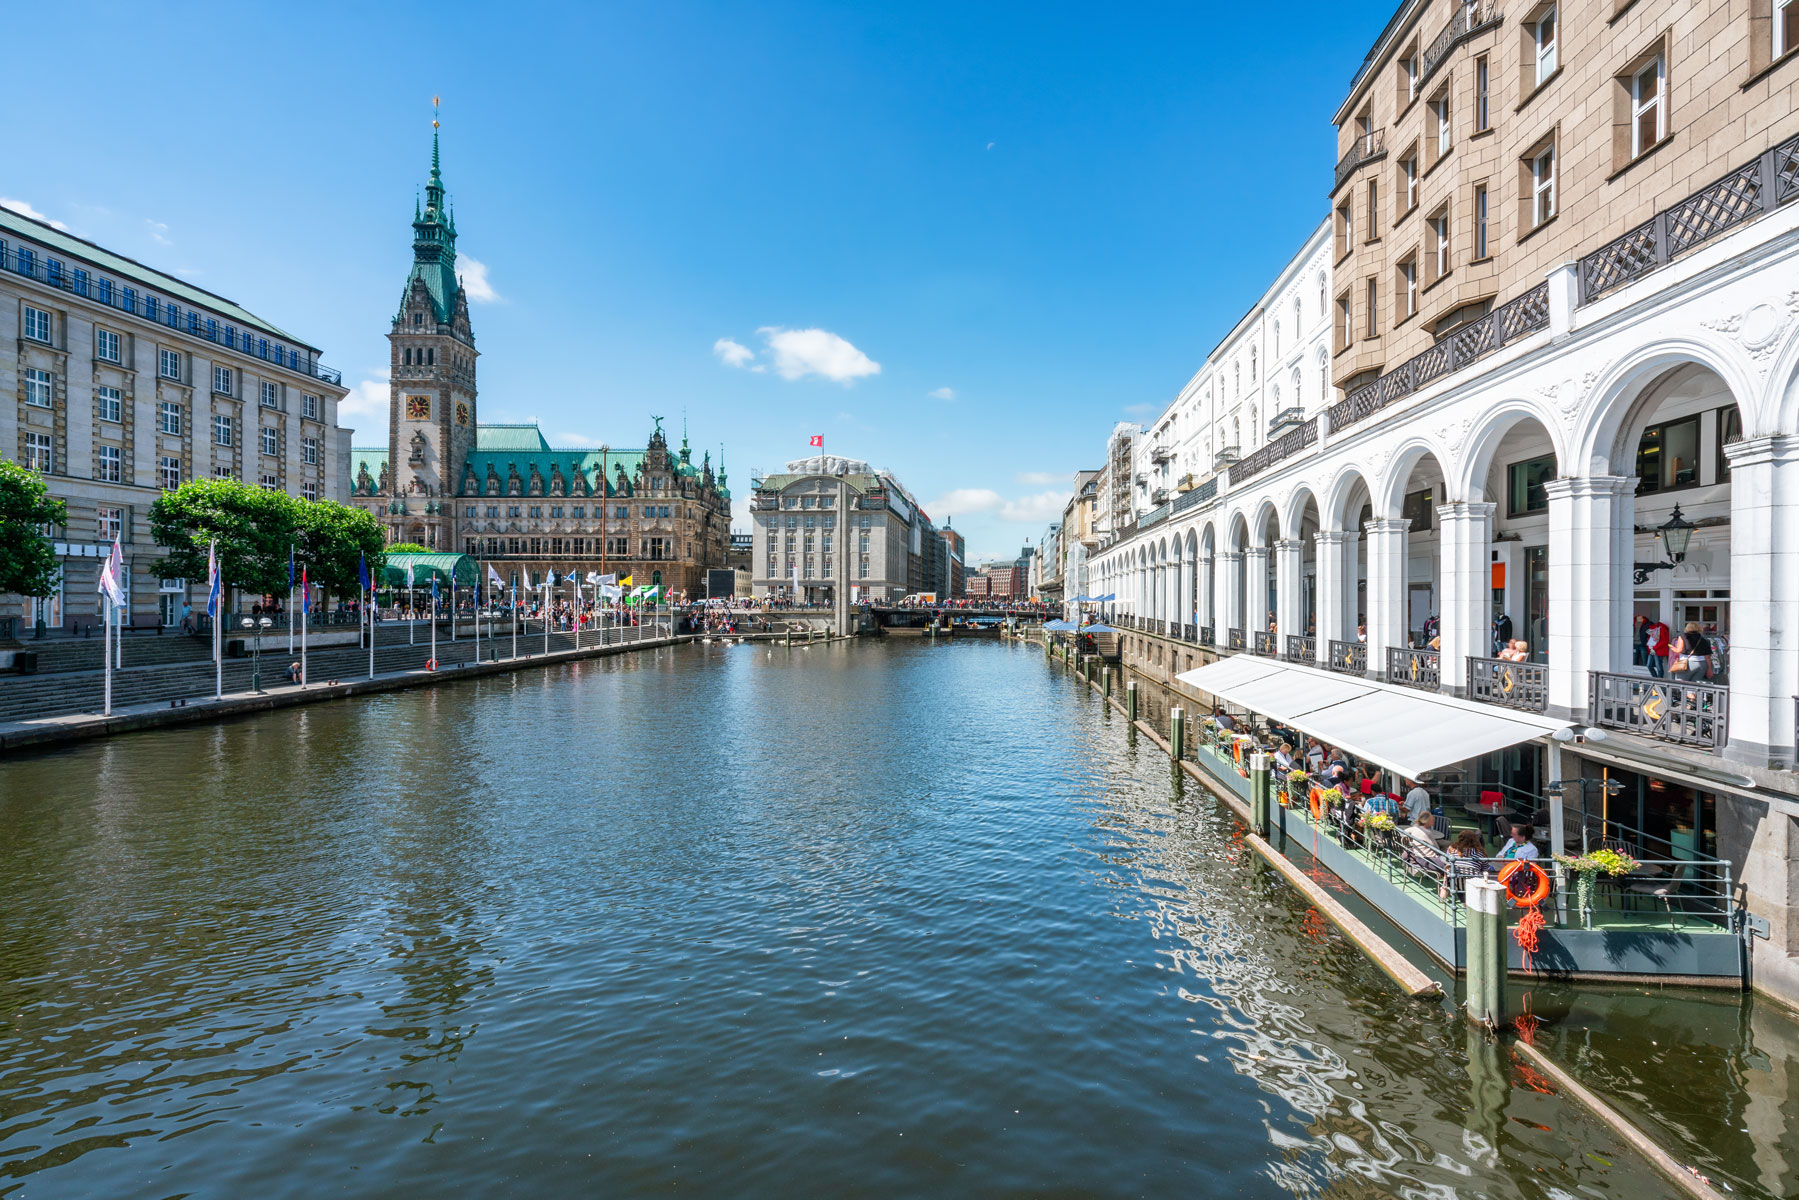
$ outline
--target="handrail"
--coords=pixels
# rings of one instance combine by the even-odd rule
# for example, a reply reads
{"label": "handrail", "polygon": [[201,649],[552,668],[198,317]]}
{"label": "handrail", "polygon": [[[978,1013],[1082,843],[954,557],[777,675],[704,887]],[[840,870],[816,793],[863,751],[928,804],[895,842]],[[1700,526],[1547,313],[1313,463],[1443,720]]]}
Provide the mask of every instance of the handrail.
{"label": "handrail", "polygon": [[1318,442],[1319,418],[1315,416],[1277,439],[1264,445],[1250,456],[1231,466],[1229,472],[1230,484],[1235,487],[1281,461]]}
{"label": "handrail", "polygon": [[1309,663],[1316,660],[1316,638],[1312,636],[1287,635],[1285,639],[1286,652],[1285,657],[1287,661]]}
{"label": "handrail", "polygon": [[1228,650],[1239,652],[1246,650],[1248,646],[1245,628],[1231,628],[1227,629]]}
{"label": "handrail", "polygon": [[1276,640],[1276,635],[1264,630],[1254,630],[1252,634],[1252,649],[1254,654],[1269,657],[1277,657]]}
{"label": "handrail", "polygon": [[1484,4],[1462,4],[1433,43],[1422,53],[1417,88],[1421,91],[1439,66],[1446,60],[1451,52],[1467,38],[1499,23],[1502,19],[1497,6],[1490,1]]}
{"label": "handrail", "polygon": [[1548,671],[1545,665],[1471,656],[1467,661],[1467,693],[1469,698],[1505,707],[1541,713],[1547,711],[1548,693]]}
{"label": "handrail", "polygon": [[1384,145],[1384,129],[1373,129],[1356,136],[1350,147],[1337,162],[1332,192],[1340,188],[1359,166],[1382,157],[1386,153]]}
{"label": "handrail", "polygon": [[1387,647],[1387,682],[1429,691],[1440,691],[1440,656],[1437,651],[1421,650],[1399,647]]}
{"label": "handrail", "polygon": [[1589,723],[1669,742],[1712,749],[1722,747],[1728,740],[1729,688],[1695,682],[1600,672],[1589,672]]}
{"label": "handrail", "polygon": [[1336,672],[1355,675],[1367,675],[1367,646],[1360,642],[1347,642],[1333,639],[1329,641],[1328,649],[1329,655],[1328,668]]}

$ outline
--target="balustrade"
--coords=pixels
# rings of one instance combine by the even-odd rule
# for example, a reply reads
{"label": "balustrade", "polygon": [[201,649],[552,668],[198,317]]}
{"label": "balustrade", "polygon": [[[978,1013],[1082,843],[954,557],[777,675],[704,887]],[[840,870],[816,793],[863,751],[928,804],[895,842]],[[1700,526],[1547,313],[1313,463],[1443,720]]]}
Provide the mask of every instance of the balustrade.
{"label": "balustrade", "polygon": [[1355,675],[1365,675],[1367,668],[1367,649],[1364,643],[1331,640],[1328,647],[1329,655],[1328,668],[1333,671]]}
{"label": "balustrade", "polygon": [[1253,654],[1271,657],[1276,657],[1276,635],[1263,630],[1257,630],[1252,633],[1252,641]]}
{"label": "balustrade", "polygon": [[1677,680],[1598,672],[1590,672],[1588,723],[1674,743],[1709,748],[1720,748],[1727,743],[1729,688]]}
{"label": "balustrade", "polygon": [[1467,691],[1469,698],[1506,707],[1541,713],[1547,710],[1548,686],[1547,667],[1541,664],[1512,662],[1489,658],[1470,657],[1467,661]]}
{"label": "balustrade", "polygon": [[1387,652],[1386,677],[1388,682],[1429,691],[1440,691],[1440,656],[1438,652],[1397,647],[1388,647]]}
{"label": "balustrade", "polygon": [[1316,639],[1311,636],[1287,635],[1285,639],[1286,649],[1285,657],[1288,662],[1312,663],[1316,657]]}
{"label": "balustrade", "polygon": [[1208,645],[1215,645],[1214,633],[1215,633],[1214,627],[1209,625],[1201,625],[1198,630],[1198,639],[1201,644]]}
{"label": "balustrade", "polygon": [[1235,652],[1240,652],[1247,649],[1247,642],[1246,631],[1242,628],[1231,628],[1227,630],[1228,650]]}

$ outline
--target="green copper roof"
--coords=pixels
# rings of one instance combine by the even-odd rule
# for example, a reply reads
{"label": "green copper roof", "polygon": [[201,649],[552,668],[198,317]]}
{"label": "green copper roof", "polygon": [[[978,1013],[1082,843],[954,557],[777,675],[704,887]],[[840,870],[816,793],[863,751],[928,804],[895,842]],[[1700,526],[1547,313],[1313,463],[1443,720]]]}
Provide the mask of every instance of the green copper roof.
{"label": "green copper roof", "polygon": [[452,321],[460,288],[455,273],[455,230],[453,217],[448,210],[439,166],[438,137],[434,129],[432,165],[425,191],[425,206],[420,212],[415,204],[414,231],[414,261],[403,296],[409,296],[415,280],[421,280],[432,300],[436,322],[447,324]]}
{"label": "green copper roof", "polygon": [[476,451],[489,451],[547,452],[552,449],[536,424],[479,424],[476,433]]}
{"label": "green copper roof", "polygon": [[191,307],[209,310],[227,319],[316,352],[318,348],[263,320],[226,298],[193,286],[87,241],[5,208],[0,208],[0,231],[29,238],[46,248],[81,260],[121,280],[181,301]]}

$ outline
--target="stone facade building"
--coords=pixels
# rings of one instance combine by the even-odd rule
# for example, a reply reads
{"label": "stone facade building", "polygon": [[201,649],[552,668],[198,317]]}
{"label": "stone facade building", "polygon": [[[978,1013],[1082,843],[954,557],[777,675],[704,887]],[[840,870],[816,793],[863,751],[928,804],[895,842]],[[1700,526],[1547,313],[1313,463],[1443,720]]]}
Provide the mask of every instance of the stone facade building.
{"label": "stone facade building", "polygon": [[98,575],[114,536],[121,540],[128,587],[127,623],[176,625],[184,600],[200,608],[205,582],[160,578],[155,566],[165,553],[151,538],[147,511],[160,492],[195,478],[232,478],[310,499],[346,499],[349,485],[341,470],[350,433],[337,425],[337,406],[346,393],[338,372],[320,366],[318,349],[224,298],[38,221],[0,208],[0,306],[15,334],[0,345],[0,392],[16,399],[0,407],[0,452],[44,474],[51,494],[67,503],[68,524],[50,533],[63,568],[52,596],[6,600],[0,615],[62,629],[98,620]]}
{"label": "stone facade building", "polygon": [[705,569],[727,565],[731,499],[722,462],[715,473],[708,452],[695,464],[684,432],[679,450],[670,448],[658,417],[644,448],[553,448],[536,425],[489,425],[478,422],[477,352],[466,293],[456,273],[456,227],[441,175],[436,135],[423,207],[415,211],[412,264],[390,332],[390,429],[388,446],[352,449],[351,500],[380,520],[390,540],[467,554],[493,566],[505,583],[534,588],[551,571],[558,577],[614,574],[693,598],[705,596]]}
{"label": "stone facade building", "polygon": [[892,602],[917,592],[938,591],[945,572],[943,544],[928,515],[890,472],[874,470],[865,461],[822,455],[786,463],[786,471],[757,480],[751,507],[754,525],[753,584],[755,595],[829,604],[841,587],[859,601]]}
{"label": "stone facade building", "polygon": [[[1515,787],[1540,794],[1554,778],[1620,782],[1633,835],[1666,856],[1717,855],[1758,932],[1747,940],[1754,986],[1799,998],[1799,758],[1793,704],[1799,682],[1799,132],[1799,6],[1744,0],[1701,6],[1663,2],[1494,5],[1447,0],[1406,0],[1376,40],[1335,116],[1341,158],[1329,182],[1330,403],[1308,405],[1299,424],[1214,469],[1162,506],[1139,488],[1128,515],[1101,532],[1091,591],[1115,592],[1131,665],[1170,675],[1238,651],[1428,691],[1466,707],[1525,708],[1586,741],[1566,753],[1548,736],[1517,745],[1488,764]],[[1701,629],[1716,645],[1708,678],[1661,686],[1632,636],[1637,617]],[[1520,690],[1495,691],[1494,621],[1526,643],[1527,669],[1505,674]],[[1178,443],[1157,438],[1185,397],[1153,427],[1138,472]],[[1212,444],[1244,450],[1221,412],[1210,416]]]}

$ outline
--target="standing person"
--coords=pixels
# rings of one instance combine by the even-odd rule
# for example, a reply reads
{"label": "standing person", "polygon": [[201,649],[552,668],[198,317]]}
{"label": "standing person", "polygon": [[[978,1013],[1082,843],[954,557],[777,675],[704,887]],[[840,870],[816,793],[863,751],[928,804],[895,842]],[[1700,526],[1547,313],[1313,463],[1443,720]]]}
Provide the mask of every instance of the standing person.
{"label": "standing person", "polygon": [[1709,678],[1711,646],[1696,621],[1688,621],[1685,625],[1683,632],[1673,645],[1669,665],[1672,678],[1684,681],[1699,681]]}
{"label": "standing person", "polygon": [[1664,678],[1667,672],[1670,643],[1670,629],[1659,617],[1648,622],[1644,627],[1646,662],[1650,675],[1655,678]]}
{"label": "standing person", "polygon": [[1429,792],[1415,779],[1406,795],[1404,807],[1408,820],[1415,824],[1424,816],[1430,813],[1432,807]]}

